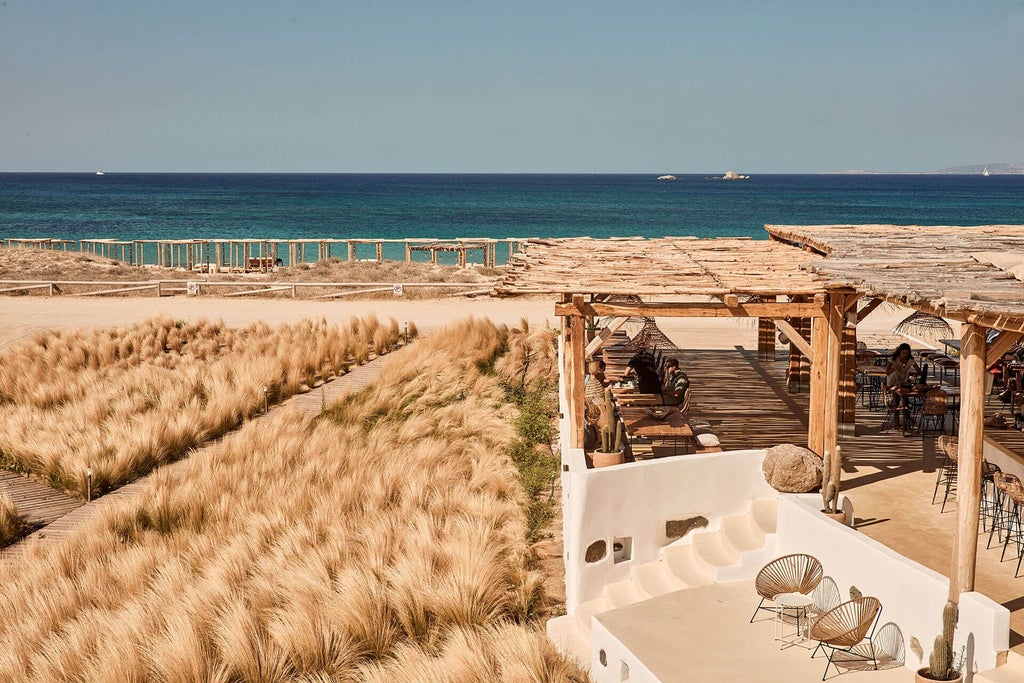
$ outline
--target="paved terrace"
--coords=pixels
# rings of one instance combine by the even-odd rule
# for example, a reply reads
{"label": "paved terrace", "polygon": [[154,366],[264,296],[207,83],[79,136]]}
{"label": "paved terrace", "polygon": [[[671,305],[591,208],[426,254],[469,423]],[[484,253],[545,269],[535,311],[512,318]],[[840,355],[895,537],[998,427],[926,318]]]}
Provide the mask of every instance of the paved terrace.
{"label": "paved terrace", "polygon": [[[884,412],[870,412],[858,405],[858,438],[839,438],[844,454],[843,491],[854,503],[856,529],[935,571],[949,577],[956,509],[952,499],[941,515],[939,505],[930,505],[936,477],[937,452],[936,439],[878,432]],[[755,351],[738,346],[735,350],[682,350],[676,354],[695,387],[693,415],[709,420],[725,449],[759,448],[789,442],[806,445],[808,393],[789,394],[784,379],[786,364],[780,351],[774,363],[759,363]],[[981,534],[975,589],[1007,607],[1011,612],[1010,646],[1024,653],[1024,577],[1013,579],[1016,559],[999,562],[1001,546],[986,550],[987,534]],[[1015,432],[990,430],[990,434],[1024,455],[1024,435]],[[991,412],[1002,406],[993,398]],[[740,634],[734,631],[730,637],[739,638]],[[753,590],[749,602],[753,605]]]}

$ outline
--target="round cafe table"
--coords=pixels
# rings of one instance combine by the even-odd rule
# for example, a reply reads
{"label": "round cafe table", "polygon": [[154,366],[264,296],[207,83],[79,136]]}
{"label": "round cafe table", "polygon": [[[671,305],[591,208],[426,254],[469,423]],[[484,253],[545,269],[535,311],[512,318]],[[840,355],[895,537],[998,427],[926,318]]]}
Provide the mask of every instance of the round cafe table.
{"label": "round cafe table", "polygon": [[[775,640],[784,642],[783,646],[796,644],[806,639],[806,630],[804,626],[807,621],[807,609],[813,604],[813,600],[810,596],[799,593],[783,593],[774,596],[773,600],[778,608],[775,615]],[[787,613],[796,619],[796,630],[797,642],[790,641],[785,633],[786,618]]]}

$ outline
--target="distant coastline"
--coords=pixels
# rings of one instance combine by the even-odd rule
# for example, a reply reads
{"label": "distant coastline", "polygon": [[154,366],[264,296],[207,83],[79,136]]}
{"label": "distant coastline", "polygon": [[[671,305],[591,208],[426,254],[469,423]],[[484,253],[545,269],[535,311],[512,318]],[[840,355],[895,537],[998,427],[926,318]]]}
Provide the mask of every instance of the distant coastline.
{"label": "distant coastline", "polygon": [[858,169],[826,172],[826,174],[845,175],[982,175],[987,168],[989,175],[1024,175],[1024,163],[987,163],[956,166],[930,171],[881,171]]}

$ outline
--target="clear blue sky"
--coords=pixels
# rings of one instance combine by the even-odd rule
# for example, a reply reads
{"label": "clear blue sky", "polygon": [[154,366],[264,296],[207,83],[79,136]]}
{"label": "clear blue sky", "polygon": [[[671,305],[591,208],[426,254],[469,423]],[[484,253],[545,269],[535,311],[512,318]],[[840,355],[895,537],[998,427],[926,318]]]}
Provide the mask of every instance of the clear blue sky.
{"label": "clear blue sky", "polygon": [[925,170],[967,163],[1024,162],[1024,2],[984,0],[741,2],[723,0],[599,1],[344,2],[0,0],[0,170],[375,172],[810,172],[850,169]]}

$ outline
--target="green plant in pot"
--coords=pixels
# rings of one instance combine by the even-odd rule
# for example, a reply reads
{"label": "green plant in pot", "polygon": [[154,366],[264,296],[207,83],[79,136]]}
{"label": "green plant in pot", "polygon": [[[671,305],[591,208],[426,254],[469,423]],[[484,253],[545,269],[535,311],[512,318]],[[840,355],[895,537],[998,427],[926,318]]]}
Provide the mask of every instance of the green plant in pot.
{"label": "green plant in pot", "polygon": [[822,512],[837,521],[845,524],[846,514],[839,506],[840,496],[840,489],[842,466],[842,455],[841,448],[837,445],[834,456],[828,450],[824,453],[821,492],[824,506]]}
{"label": "green plant in pot", "polygon": [[958,619],[958,607],[956,603],[948,600],[943,610],[943,627],[941,635],[936,636],[932,653],[929,658],[929,666],[918,670],[916,676],[916,681],[951,681],[958,682],[962,681],[962,670],[964,662],[964,655],[962,650],[958,658],[953,655],[953,642],[954,632]]}
{"label": "green plant in pot", "polygon": [[600,439],[600,448],[591,454],[592,461],[595,468],[624,463],[624,446],[625,440],[624,427],[621,421],[616,418],[614,404],[611,391],[606,389],[604,405],[601,416]]}

